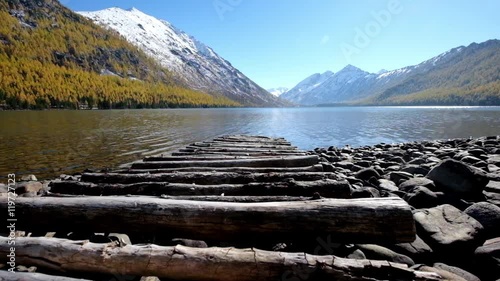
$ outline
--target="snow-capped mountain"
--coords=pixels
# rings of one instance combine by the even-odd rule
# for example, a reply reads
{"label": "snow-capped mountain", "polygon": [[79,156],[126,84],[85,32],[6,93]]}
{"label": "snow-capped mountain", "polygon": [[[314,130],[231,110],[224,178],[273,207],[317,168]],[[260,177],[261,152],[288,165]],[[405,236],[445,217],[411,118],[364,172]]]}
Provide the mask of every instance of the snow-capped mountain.
{"label": "snow-capped mountain", "polygon": [[[475,86],[486,83],[483,81],[477,82],[487,75],[477,73],[484,73],[485,69],[492,73],[498,73],[494,67],[500,68],[499,63],[494,57],[495,51],[500,48],[500,40],[491,40],[480,44],[474,43],[467,47],[462,46],[448,51],[419,64],[390,71],[382,70],[377,73],[369,73],[351,65],[334,74],[330,72],[326,77],[319,74],[315,74],[307,78],[283,95],[281,97],[297,104],[308,105],[339,103],[361,100],[370,97],[374,103],[378,102],[396,95],[406,95],[424,90],[447,87],[463,88],[466,82]],[[496,81],[493,74],[486,77],[493,77],[487,82]],[[478,62],[483,63],[489,67],[479,66]],[[474,63],[469,62],[474,59]]]}
{"label": "snow-capped mountain", "polygon": [[218,55],[214,50],[200,42],[193,37],[178,29],[169,23],[146,14],[134,8],[127,10],[116,7],[94,12],[77,12],[98,24],[116,31],[127,40],[144,51],[163,66],[170,70],[186,84],[192,88],[209,93],[219,93],[247,105],[271,106],[282,105],[283,101],[278,99],[259,86],[235,68],[227,61]]}
{"label": "snow-capped mountain", "polygon": [[277,97],[279,97],[283,94],[287,92],[290,89],[286,87],[279,87],[277,88],[272,88],[267,90],[268,92]]}
{"label": "snow-capped mountain", "polygon": [[317,73],[310,76],[282,95],[281,94],[281,98],[288,100],[294,103],[301,104],[307,104],[307,98],[308,94],[321,85],[335,74],[331,71],[327,71],[321,74]]}

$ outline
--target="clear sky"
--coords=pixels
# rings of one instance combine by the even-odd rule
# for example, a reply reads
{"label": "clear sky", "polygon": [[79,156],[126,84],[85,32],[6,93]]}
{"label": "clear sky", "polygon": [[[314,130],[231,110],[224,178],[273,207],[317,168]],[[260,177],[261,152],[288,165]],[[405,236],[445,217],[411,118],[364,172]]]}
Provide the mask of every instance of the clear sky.
{"label": "clear sky", "polygon": [[369,72],[377,72],[382,69],[391,70],[410,65],[417,64],[452,48],[490,39],[500,39],[500,1],[496,0],[417,0],[210,0],[60,0],[64,4],[75,11],[93,11],[116,6],[126,9],[134,7],[146,13],[165,20],[211,47],[234,66],[264,88],[285,86],[292,87],[311,74],[328,70],[337,72],[349,63]]}

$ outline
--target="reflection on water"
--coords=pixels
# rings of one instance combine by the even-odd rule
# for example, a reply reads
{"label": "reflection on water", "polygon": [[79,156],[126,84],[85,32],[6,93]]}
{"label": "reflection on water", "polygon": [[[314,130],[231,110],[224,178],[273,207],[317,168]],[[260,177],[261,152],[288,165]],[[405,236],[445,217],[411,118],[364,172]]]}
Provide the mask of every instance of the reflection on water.
{"label": "reflection on water", "polygon": [[301,149],[312,149],[316,147],[352,145],[356,146],[430,139],[439,139],[500,134],[500,108],[490,107],[421,107],[417,108],[393,107],[337,107],[333,108],[246,109],[201,109],[155,110],[91,111],[38,111],[0,112],[0,177],[5,178],[8,173],[26,174],[32,173],[42,178],[53,177],[63,173],[76,173],[88,168],[109,168],[134,161],[150,155],[166,153],[196,141],[207,140],[223,134],[257,134],[286,138]]}

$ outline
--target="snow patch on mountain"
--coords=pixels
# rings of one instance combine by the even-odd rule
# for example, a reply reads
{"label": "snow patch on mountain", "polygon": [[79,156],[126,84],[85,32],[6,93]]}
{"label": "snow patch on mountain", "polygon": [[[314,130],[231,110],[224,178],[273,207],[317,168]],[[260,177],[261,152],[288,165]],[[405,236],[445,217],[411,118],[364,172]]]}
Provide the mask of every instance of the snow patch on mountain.
{"label": "snow patch on mountain", "polygon": [[285,93],[290,89],[286,87],[278,87],[276,88],[272,88],[267,90],[268,92],[277,97],[278,97]]}
{"label": "snow patch on mountain", "polygon": [[127,40],[142,50],[172,72],[187,85],[195,89],[210,93],[219,93],[247,105],[273,106],[284,104],[282,102],[252,81],[221,57],[211,48],[167,22],[148,15],[135,8],[127,10],[115,7],[99,11],[91,12],[77,12],[81,15],[90,19],[96,23],[117,32]]}

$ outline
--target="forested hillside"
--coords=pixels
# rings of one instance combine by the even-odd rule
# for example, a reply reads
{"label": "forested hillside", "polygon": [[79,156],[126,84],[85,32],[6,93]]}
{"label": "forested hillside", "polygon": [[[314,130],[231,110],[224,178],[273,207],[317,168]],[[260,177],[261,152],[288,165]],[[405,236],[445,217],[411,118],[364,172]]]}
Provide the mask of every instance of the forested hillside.
{"label": "forested hillside", "polygon": [[0,5],[0,103],[3,107],[17,109],[78,108],[83,106],[105,108],[174,107],[236,106],[240,104],[221,96],[214,96],[191,90],[176,81],[170,73],[114,32],[105,30],[61,5],[55,0],[1,0]]}
{"label": "forested hillside", "polygon": [[426,62],[436,65],[428,71],[418,73],[409,77],[400,83],[384,91],[371,99],[371,103],[397,105],[500,105],[500,40],[490,40],[479,44],[474,43],[469,46],[456,48],[450,51],[450,57],[445,56],[437,63],[430,61]]}

